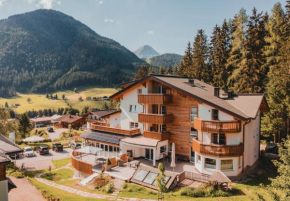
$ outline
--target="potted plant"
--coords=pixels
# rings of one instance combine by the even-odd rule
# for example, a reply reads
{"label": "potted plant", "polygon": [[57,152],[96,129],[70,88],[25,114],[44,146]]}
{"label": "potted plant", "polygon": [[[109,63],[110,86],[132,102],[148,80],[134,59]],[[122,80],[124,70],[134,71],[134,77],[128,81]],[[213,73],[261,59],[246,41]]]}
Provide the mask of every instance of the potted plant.
{"label": "potted plant", "polygon": [[106,160],[105,168],[107,172],[108,171],[111,169],[111,162],[109,158]]}
{"label": "potted plant", "polygon": [[118,159],[117,162],[119,167],[123,166],[123,161],[120,159]]}

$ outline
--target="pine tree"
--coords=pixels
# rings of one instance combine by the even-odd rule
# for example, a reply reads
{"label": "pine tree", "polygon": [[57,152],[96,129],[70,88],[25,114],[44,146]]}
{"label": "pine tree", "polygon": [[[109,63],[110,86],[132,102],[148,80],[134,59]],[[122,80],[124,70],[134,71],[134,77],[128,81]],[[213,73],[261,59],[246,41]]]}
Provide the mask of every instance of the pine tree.
{"label": "pine tree", "polygon": [[215,27],[211,38],[211,53],[210,57],[211,63],[211,72],[212,72],[211,76],[212,80],[211,82],[214,86],[218,86],[224,89],[227,89],[227,83],[228,75],[226,67],[228,57],[230,48],[229,37],[229,29],[226,21],[225,20],[221,28],[217,26]]}
{"label": "pine tree", "polygon": [[159,74],[165,74],[165,71],[162,65],[161,67],[160,65],[159,70]]}
{"label": "pine tree", "polygon": [[178,65],[174,65],[173,74],[176,75],[180,75],[179,69]]}
{"label": "pine tree", "polygon": [[228,74],[229,77],[227,82],[229,87],[233,87],[234,84],[239,74],[239,70],[238,70],[241,63],[242,55],[245,51],[244,45],[246,32],[246,24],[248,20],[248,16],[246,14],[246,10],[242,8],[239,12],[239,14],[235,15],[234,19],[231,23],[230,31],[231,31],[230,39],[231,41],[231,47],[227,61],[227,65],[226,66]]}
{"label": "pine tree", "polygon": [[25,114],[27,113],[24,113],[20,115],[18,119],[18,128],[19,132],[21,135],[21,136],[23,140],[29,132],[33,129],[32,125],[31,125],[29,117]]}
{"label": "pine tree", "polygon": [[180,75],[189,76],[187,77],[192,77],[193,75],[193,68],[192,49],[191,44],[192,43],[188,42],[187,48],[185,52],[185,54],[180,64],[179,71]]}
{"label": "pine tree", "polygon": [[143,64],[137,72],[135,76],[134,80],[138,80],[143,78],[143,77],[147,76],[149,72],[148,73],[148,68],[146,64],[144,64],[144,66]]}
{"label": "pine tree", "polygon": [[238,67],[233,74],[237,75],[235,81],[233,88],[235,92],[242,93],[259,93],[265,91],[263,86],[267,72],[262,67],[265,62],[265,58],[263,52],[266,44],[265,39],[266,32],[265,27],[265,23],[266,21],[262,13],[257,13],[257,11],[254,7],[252,14],[248,23],[248,28],[246,33],[247,37],[244,43],[245,52],[242,55],[241,62]]}
{"label": "pine tree", "polygon": [[193,44],[192,57],[192,61],[193,65],[192,69],[188,75],[188,76],[193,77],[199,80],[202,80],[206,82],[209,81],[209,72],[210,74],[208,62],[209,56],[209,48],[207,42],[207,37],[204,32],[204,30],[198,30],[198,32],[196,36]]}
{"label": "pine tree", "polygon": [[150,65],[148,72],[150,74],[154,74],[155,72],[154,68],[151,66]]}
{"label": "pine tree", "polygon": [[165,74],[170,75],[173,73],[171,65],[169,64],[166,70]]}

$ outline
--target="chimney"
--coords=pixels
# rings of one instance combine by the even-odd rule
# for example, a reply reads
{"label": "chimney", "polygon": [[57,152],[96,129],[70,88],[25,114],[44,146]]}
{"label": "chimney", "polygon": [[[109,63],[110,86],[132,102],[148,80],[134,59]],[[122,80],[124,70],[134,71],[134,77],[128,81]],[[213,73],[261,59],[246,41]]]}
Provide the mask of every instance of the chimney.
{"label": "chimney", "polygon": [[219,87],[214,87],[214,96],[219,97],[219,89],[220,91]]}
{"label": "chimney", "polygon": [[193,86],[194,84],[194,79],[193,78],[189,78],[188,81],[189,84]]}
{"label": "chimney", "polygon": [[232,98],[233,94],[233,92],[234,91],[230,90],[227,92],[228,98]]}

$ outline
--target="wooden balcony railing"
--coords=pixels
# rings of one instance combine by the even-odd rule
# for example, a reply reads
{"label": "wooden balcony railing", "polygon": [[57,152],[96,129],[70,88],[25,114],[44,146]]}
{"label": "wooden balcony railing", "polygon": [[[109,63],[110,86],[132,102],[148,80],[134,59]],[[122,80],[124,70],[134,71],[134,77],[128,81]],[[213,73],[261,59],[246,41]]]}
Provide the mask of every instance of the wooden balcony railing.
{"label": "wooden balcony railing", "polygon": [[166,104],[171,102],[172,100],[172,96],[170,95],[160,94],[156,94],[153,93],[149,94],[139,94],[138,97],[138,103],[141,104]]}
{"label": "wooden balcony railing", "polygon": [[162,141],[170,139],[169,138],[169,132],[160,132],[148,131],[144,131],[143,134],[144,137],[158,140]]}
{"label": "wooden balcony railing", "polygon": [[198,153],[210,156],[223,157],[232,157],[241,156],[243,153],[243,143],[241,143],[238,145],[224,145],[206,144],[202,144],[197,140],[194,139],[192,145],[193,150]]}
{"label": "wooden balcony railing", "polygon": [[139,113],[138,116],[138,121],[140,122],[147,123],[158,124],[162,124],[171,123],[173,119],[173,118],[172,114],[151,114]]}
{"label": "wooden balcony railing", "polygon": [[140,134],[140,129],[136,129],[128,130],[117,128],[113,128],[105,126],[95,125],[97,124],[92,123],[91,128],[91,130],[101,131],[105,132],[109,132],[111,133],[123,135],[130,136],[136,135]]}
{"label": "wooden balcony railing", "polygon": [[194,120],[194,128],[201,131],[211,133],[237,133],[241,132],[241,121],[214,121],[200,120],[199,118],[195,117]]}
{"label": "wooden balcony railing", "polygon": [[85,173],[89,175],[93,174],[92,168],[92,164],[90,164],[80,160],[81,159],[79,159],[75,157],[79,156],[83,154],[78,152],[73,151],[71,158],[71,162],[73,167],[77,170],[81,172]]}

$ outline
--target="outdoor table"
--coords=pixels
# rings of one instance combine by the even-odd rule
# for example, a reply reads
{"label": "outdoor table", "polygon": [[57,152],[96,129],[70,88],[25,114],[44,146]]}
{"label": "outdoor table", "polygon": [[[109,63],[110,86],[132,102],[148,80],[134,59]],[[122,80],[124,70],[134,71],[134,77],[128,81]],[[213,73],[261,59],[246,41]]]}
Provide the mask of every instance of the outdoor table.
{"label": "outdoor table", "polygon": [[140,161],[134,160],[130,162],[128,162],[129,167],[130,167],[134,166],[138,168],[138,167],[140,163]]}
{"label": "outdoor table", "polygon": [[105,158],[101,157],[97,158],[95,160],[97,164],[101,164],[99,163],[104,164],[105,164],[106,160]]}

